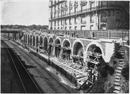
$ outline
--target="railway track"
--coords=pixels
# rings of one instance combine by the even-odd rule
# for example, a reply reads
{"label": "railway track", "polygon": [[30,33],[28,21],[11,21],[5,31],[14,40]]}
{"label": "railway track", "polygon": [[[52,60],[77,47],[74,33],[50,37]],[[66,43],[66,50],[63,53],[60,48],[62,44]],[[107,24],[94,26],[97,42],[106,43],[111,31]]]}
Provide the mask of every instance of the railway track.
{"label": "railway track", "polygon": [[[50,86],[51,90],[53,90],[54,93],[71,93],[72,91],[65,86],[61,83],[60,83],[58,79],[57,79],[48,71],[42,66],[44,65],[39,64],[39,62],[33,58],[34,56],[30,54],[28,54],[24,51],[20,49],[22,48],[16,47],[18,46],[12,43],[13,47],[15,47],[15,49],[17,49],[22,56],[25,56],[23,57],[27,60],[31,59],[29,60],[33,61],[33,63],[31,62],[27,62],[31,65],[34,66],[34,65],[38,67],[36,68],[34,68],[37,73],[43,78],[46,83]],[[40,69],[38,69],[39,66]]]}
{"label": "railway track", "polygon": [[19,79],[23,89],[25,93],[42,93],[43,91],[39,88],[37,84],[34,80],[31,75],[27,70],[23,64],[22,60],[16,55],[17,54],[13,52],[11,48],[9,48],[9,46],[5,43],[4,42],[2,39],[1,43],[2,47],[3,45],[8,54],[12,64],[13,64],[15,70]]}

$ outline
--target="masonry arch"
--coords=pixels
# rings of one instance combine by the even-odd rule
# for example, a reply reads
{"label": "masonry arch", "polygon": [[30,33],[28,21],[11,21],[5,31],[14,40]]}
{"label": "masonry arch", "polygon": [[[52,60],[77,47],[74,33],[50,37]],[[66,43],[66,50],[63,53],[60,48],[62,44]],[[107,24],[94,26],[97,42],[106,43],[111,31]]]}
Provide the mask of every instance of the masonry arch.
{"label": "masonry arch", "polygon": [[62,48],[64,44],[65,46],[66,44],[66,43],[70,45],[71,48],[71,43],[69,39],[65,38],[62,43]]}
{"label": "masonry arch", "polygon": [[44,38],[44,50],[47,50],[48,44],[48,40],[46,36]]}
{"label": "masonry arch", "polygon": [[89,71],[90,69],[89,75],[88,73],[89,77],[89,79],[88,77],[89,81],[93,82],[92,83],[96,81],[98,77],[98,67],[104,63],[105,63],[104,58],[104,52],[102,47],[98,42],[94,41],[93,41],[89,43],[86,48],[85,54],[85,58],[86,64],[88,68]]}
{"label": "masonry arch", "polygon": [[56,40],[55,38],[55,56],[58,57],[59,57],[61,49],[61,41],[58,37]]}
{"label": "masonry arch", "polygon": [[73,46],[73,62],[74,62],[83,66],[84,64],[84,47],[83,43],[79,40],[75,40],[77,41],[74,41],[72,48]]}
{"label": "masonry arch", "polygon": [[69,60],[70,59],[71,49],[71,43],[68,39],[64,39],[62,43],[62,57],[61,55],[62,59],[66,59]]}
{"label": "masonry arch", "polygon": [[91,58],[91,55],[99,55],[100,56],[101,55],[104,60],[104,52],[102,47],[101,44],[100,44],[97,42],[93,42],[95,41],[91,42],[87,45],[85,53],[85,61],[89,61],[87,60],[90,56]]}

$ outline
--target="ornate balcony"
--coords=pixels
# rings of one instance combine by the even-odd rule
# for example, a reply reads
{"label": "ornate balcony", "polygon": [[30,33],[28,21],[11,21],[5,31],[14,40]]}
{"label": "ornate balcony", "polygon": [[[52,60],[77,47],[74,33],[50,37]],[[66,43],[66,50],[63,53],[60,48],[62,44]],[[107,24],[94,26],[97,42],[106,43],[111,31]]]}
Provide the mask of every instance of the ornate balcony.
{"label": "ornate balcony", "polygon": [[67,15],[63,15],[56,18],[52,18],[51,20],[62,19],[63,18],[72,17],[76,15],[81,15],[87,13],[93,12],[96,11],[105,10],[114,9],[118,9],[122,10],[123,9],[121,5],[108,5],[106,6],[99,6],[87,9],[85,9],[78,11],[75,13],[74,12],[66,14]]}
{"label": "ornate balcony", "polygon": [[67,0],[61,0],[57,2],[55,2],[54,4],[50,3],[52,4],[48,7],[50,8],[57,5],[66,1]]}

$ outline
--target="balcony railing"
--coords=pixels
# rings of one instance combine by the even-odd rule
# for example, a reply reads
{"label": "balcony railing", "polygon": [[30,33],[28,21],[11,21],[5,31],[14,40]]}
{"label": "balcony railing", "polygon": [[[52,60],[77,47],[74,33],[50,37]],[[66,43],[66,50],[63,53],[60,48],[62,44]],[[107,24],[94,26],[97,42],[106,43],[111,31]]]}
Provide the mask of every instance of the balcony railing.
{"label": "balcony railing", "polygon": [[75,14],[74,12],[66,14],[56,18],[52,18],[51,20],[61,19],[62,18],[71,17],[77,15],[81,15],[82,14],[91,12],[100,10],[111,9],[122,9],[124,8],[120,5],[103,5],[105,6],[100,6],[94,7],[87,9],[83,9],[81,12],[81,10],[76,12]]}
{"label": "balcony railing", "polygon": [[101,39],[99,38],[108,39],[121,39],[119,38],[125,39],[125,37],[129,37],[129,30],[46,30],[42,32],[46,32],[50,34],[54,34],[58,36],[64,36],[69,35],[71,37],[86,38],[94,38]]}
{"label": "balcony railing", "polygon": [[59,4],[66,1],[67,0],[63,0],[56,2],[54,4],[50,3],[52,4],[48,7],[50,8]]}

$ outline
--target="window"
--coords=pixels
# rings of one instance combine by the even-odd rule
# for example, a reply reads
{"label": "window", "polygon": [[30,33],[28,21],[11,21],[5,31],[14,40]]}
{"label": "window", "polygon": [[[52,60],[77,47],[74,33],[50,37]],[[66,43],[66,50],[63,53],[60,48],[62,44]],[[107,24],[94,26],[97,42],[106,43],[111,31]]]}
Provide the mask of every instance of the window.
{"label": "window", "polygon": [[53,4],[53,0],[50,0],[51,6]]}
{"label": "window", "polygon": [[54,19],[56,16],[56,7],[54,7]]}
{"label": "window", "polygon": [[108,10],[108,16],[111,16],[111,12],[112,11]]}
{"label": "window", "polygon": [[93,30],[93,25],[90,25],[90,30]]}
{"label": "window", "polygon": [[119,26],[121,22],[121,20],[120,19],[116,19],[116,25],[118,25]]}
{"label": "window", "polygon": [[56,5],[56,0],[54,2]]}
{"label": "window", "polygon": [[65,25],[67,25],[67,24],[66,20],[68,19],[65,19]]}
{"label": "window", "polygon": [[101,28],[102,30],[106,30],[106,24],[101,24]]}
{"label": "window", "polygon": [[78,1],[75,1],[74,4],[74,12],[76,13],[78,6]]}
{"label": "window", "polygon": [[107,22],[107,18],[106,17],[102,17],[101,20],[101,22]]}
{"label": "window", "polygon": [[86,6],[87,5],[87,1],[85,0],[84,1],[80,1],[80,5],[82,6]]}
{"label": "window", "polygon": [[70,14],[73,7],[71,3],[71,1],[69,1],[69,12]]}
{"label": "window", "polygon": [[120,15],[120,11],[116,11],[116,14],[119,15]]}
{"label": "window", "polygon": [[102,12],[101,14],[101,18],[104,17],[108,16],[107,15],[107,13],[106,12]]}
{"label": "window", "polygon": [[69,30],[71,30],[71,26],[70,25]]}
{"label": "window", "polygon": [[52,26],[52,22],[50,22],[51,27]]}
{"label": "window", "polygon": [[87,28],[85,26],[81,26],[81,30],[85,30]]}
{"label": "window", "polygon": [[77,18],[76,16],[74,19],[74,23],[77,24],[76,20]]}
{"label": "window", "polygon": [[77,11],[77,8],[74,7],[74,13],[78,12]]}
{"label": "window", "polygon": [[58,27],[59,25],[59,19],[58,21]]}
{"label": "window", "polygon": [[120,20],[121,19],[116,19],[116,23],[117,21],[119,24]]}
{"label": "window", "polygon": [[69,23],[71,26],[71,18],[69,18]]}
{"label": "window", "polygon": [[65,16],[66,14],[68,9],[67,2],[65,2]]}
{"label": "window", "polygon": [[52,27],[50,27],[50,30],[52,30]]}
{"label": "window", "polygon": [[61,26],[62,24],[62,19],[61,21]]}
{"label": "window", "polygon": [[93,15],[90,15],[90,23],[93,23],[94,22],[94,18]]}
{"label": "window", "polygon": [[75,30],[77,30],[77,26],[75,26]]}
{"label": "window", "polygon": [[107,1],[101,1],[101,6],[106,6],[107,5]]}
{"label": "window", "polygon": [[56,26],[56,22],[55,20],[54,26]]}
{"label": "window", "polygon": [[101,15],[101,22],[107,22],[107,13],[106,12],[102,12]]}
{"label": "window", "polygon": [[92,9],[94,7],[95,3],[94,1],[90,1],[90,9]]}
{"label": "window", "polygon": [[52,20],[53,16],[52,18],[52,13],[50,13],[51,17],[50,17]]}
{"label": "window", "polygon": [[121,12],[120,11],[116,11],[115,16],[118,18],[120,18]]}
{"label": "window", "polygon": [[86,20],[85,15],[82,15],[81,18],[81,22],[82,24],[86,24]]}

